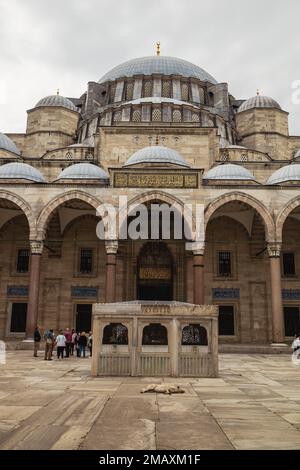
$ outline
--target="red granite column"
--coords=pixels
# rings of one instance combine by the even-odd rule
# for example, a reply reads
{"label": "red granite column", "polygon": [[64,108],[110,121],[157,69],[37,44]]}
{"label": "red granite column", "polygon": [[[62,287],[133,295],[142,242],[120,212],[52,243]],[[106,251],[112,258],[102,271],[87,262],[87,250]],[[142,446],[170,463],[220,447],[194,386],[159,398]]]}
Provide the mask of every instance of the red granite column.
{"label": "red granite column", "polygon": [[29,290],[29,294],[27,314],[26,325],[26,339],[33,339],[33,335],[36,325],[37,327],[38,311],[39,296],[40,278],[40,269],[41,257],[43,249],[43,241],[30,241],[31,251],[30,267]]}
{"label": "red granite column", "polygon": [[200,305],[204,304],[204,247],[197,249],[193,251],[193,300],[194,304],[200,304]]}
{"label": "red granite column", "polygon": [[281,276],[280,253],[281,248],[280,244],[276,243],[268,243],[268,251],[270,262],[271,293],[272,317],[273,335],[273,339],[272,337],[274,343],[282,343],[285,335],[284,330],[284,321],[283,312],[282,295]]}
{"label": "red granite column", "polygon": [[115,240],[111,241],[105,241],[106,253],[106,280],[105,301],[107,303],[116,301],[116,261],[118,246],[118,242]]}

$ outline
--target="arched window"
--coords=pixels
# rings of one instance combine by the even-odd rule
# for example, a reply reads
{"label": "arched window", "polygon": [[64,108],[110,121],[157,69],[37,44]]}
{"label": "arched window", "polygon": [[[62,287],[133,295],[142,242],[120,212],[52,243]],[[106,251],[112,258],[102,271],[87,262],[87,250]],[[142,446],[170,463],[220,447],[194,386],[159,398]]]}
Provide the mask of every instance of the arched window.
{"label": "arched window", "polygon": [[214,94],[211,92],[209,92],[208,95],[208,105],[210,106],[214,106]]}
{"label": "arched window", "polygon": [[73,158],[73,156],[71,152],[67,152],[65,156],[66,159],[68,160],[72,160]]}
{"label": "arched window", "polygon": [[167,328],[159,323],[151,323],[143,329],[142,345],[168,345],[168,339]]}
{"label": "arched window", "polygon": [[161,110],[158,108],[154,108],[152,111],[152,121],[159,121],[163,120],[161,118]]}
{"label": "arched window", "polygon": [[126,326],[120,323],[111,323],[108,325],[106,325],[103,331],[103,337],[102,344],[107,345],[105,344],[114,345],[112,344],[119,345],[128,345],[128,330]]}
{"label": "arched window", "polygon": [[189,325],[184,327],[182,331],[182,337],[181,344],[184,345],[189,345],[208,346],[207,333],[206,329],[198,324],[191,324]]}

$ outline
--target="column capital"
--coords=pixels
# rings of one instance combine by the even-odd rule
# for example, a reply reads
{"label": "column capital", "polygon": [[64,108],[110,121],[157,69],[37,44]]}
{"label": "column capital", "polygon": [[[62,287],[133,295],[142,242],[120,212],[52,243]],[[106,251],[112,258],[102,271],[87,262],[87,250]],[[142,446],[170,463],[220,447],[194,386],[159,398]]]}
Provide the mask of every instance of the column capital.
{"label": "column capital", "polygon": [[203,241],[201,242],[193,242],[189,243],[189,247],[188,249],[192,251],[193,255],[204,255],[205,247],[205,242]]}
{"label": "column capital", "polygon": [[118,240],[108,240],[106,241],[105,242],[105,246],[106,252],[108,255],[113,254],[117,254],[118,248]]}
{"label": "column capital", "polygon": [[31,240],[30,243],[31,254],[37,254],[41,255],[43,251],[43,241],[33,240]]}
{"label": "column capital", "polygon": [[271,258],[279,258],[281,253],[281,243],[277,242],[268,242],[267,247],[268,252],[268,256]]}

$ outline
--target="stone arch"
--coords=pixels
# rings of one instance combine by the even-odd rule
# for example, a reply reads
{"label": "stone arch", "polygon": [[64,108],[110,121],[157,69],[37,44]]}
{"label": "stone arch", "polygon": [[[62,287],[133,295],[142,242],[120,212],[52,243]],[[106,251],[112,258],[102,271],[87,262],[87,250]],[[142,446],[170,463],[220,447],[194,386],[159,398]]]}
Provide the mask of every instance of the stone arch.
{"label": "stone arch", "polygon": [[0,199],[8,200],[12,202],[20,208],[26,217],[29,227],[29,234],[30,240],[35,240],[37,235],[37,228],[36,219],[32,212],[32,210],[30,206],[24,199],[17,195],[8,191],[2,190],[0,190]]}
{"label": "stone arch", "polygon": [[257,212],[261,217],[264,223],[265,229],[265,233],[266,241],[275,241],[275,226],[274,221],[270,213],[266,207],[259,201],[253,197],[249,195],[239,192],[232,192],[220,196],[216,199],[209,203],[205,210],[205,233],[209,221],[213,213],[218,209],[228,203],[234,201],[239,201],[244,203],[250,206],[257,211]]}
{"label": "stone arch", "polygon": [[275,222],[276,230],[277,242],[282,242],[283,227],[286,220],[293,210],[300,206],[300,196],[297,196],[286,204],[281,210],[278,215]]}
{"label": "stone arch", "polygon": [[70,191],[66,193],[60,195],[51,200],[42,210],[38,218],[37,223],[37,235],[40,240],[44,239],[45,234],[48,222],[55,209],[64,203],[71,200],[76,199],[83,201],[95,208],[95,211],[101,203],[98,199],[82,191],[74,190],[76,191]]}
{"label": "stone arch", "polygon": [[[118,214],[120,224],[124,222],[125,217],[130,214],[127,213],[127,209],[133,206],[141,204],[145,204],[152,201],[157,200],[167,204],[176,206],[183,211],[185,204],[182,200],[166,192],[158,190],[154,190],[154,191],[143,193],[136,196],[129,200],[127,204],[127,208],[120,207]],[[189,218],[192,222],[192,226],[186,218],[186,223],[188,224],[189,230],[193,234],[196,228],[196,223],[195,218],[193,213],[191,213],[186,209],[189,214]]]}

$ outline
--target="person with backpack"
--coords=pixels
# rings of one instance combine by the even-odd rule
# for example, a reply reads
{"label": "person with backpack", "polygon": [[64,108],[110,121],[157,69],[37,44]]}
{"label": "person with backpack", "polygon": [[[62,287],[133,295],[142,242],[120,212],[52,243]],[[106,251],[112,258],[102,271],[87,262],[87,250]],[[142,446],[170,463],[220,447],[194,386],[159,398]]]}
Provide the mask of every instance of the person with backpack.
{"label": "person with backpack", "polygon": [[36,357],[38,357],[37,351],[38,352],[41,339],[41,335],[38,326],[36,326],[34,333],[34,352],[33,356]]}
{"label": "person with backpack", "polygon": [[73,328],[71,334],[72,335],[71,340],[70,355],[74,356],[74,351],[76,343],[76,340],[77,334]]}
{"label": "person with backpack", "polygon": [[44,335],[45,345],[45,351],[44,360],[52,360],[52,355],[54,344],[54,337],[53,330],[47,330]]}

